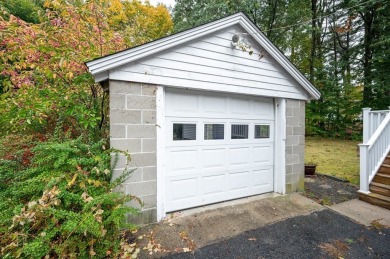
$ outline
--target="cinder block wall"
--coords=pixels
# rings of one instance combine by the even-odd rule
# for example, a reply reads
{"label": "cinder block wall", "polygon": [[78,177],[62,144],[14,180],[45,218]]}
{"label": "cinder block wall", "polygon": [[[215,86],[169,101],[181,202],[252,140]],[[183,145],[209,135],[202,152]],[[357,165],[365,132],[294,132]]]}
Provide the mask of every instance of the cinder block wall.
{"label": "cinder block wall", "polygon": [[286,179],[286,192],[289,193],[304,190],[304,158],[305,136],[305,101],[289,99],[287,99],[286,108]]}
{"label": "cinder block wall", "polygon": [[[128,219],[130,223],[140,224],[153,222],[157,221],[156,206],[157,189],[156,150],[156,86],[152,85],[129,82],[111,80],[109,84],[110,108],[109,116],[110,120],[110,147],[129,152],[131,156],[131,162],[127,165],[125,156],[120,155],[115,167],[113,177],[116,178],[126,170],[130,170],[135,169],[120,191],[130,194],[138,196],[144,203],[141,216],[129,216]],[[136,202],[132,202],[128,205],[135,207],[141,208]]]}

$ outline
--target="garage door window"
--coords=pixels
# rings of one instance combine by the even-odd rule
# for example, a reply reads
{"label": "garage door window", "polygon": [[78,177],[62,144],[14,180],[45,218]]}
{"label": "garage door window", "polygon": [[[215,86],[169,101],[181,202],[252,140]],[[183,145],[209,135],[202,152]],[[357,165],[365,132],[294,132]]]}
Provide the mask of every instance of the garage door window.
{"label": "garage door window", "polygon": [[255,139],[264,138],[269,138],[270,136],[270,125],[255,125]]}
{"label": "garage door window", "polygon": [[196,124],[184,124],[174,123],[173,126],[173,140],[196,140]]}
{"label": "garage door window", "polygon": [[207,140],[217,140],[224,139],[224,124],[205,124],[204,127],[204,139]]}
{"label": "garage door window", "polygon": [[237,125],[233,124],[232,126],[231,124],[231,139],[248,139],[248,125]]}

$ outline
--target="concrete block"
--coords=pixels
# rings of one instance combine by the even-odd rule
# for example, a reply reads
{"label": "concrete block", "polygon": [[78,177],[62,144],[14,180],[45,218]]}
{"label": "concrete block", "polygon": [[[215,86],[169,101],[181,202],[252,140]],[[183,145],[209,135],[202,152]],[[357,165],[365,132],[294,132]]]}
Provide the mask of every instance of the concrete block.
{"label": "concrete block", "polygon": [[141,225],[146,224],[157,222],[157,210],[155,209],[150,209],[148,210],[143,211],[138,215],[133,215],[131,214],[127,215],[127,222],[131,224]]}
{"label": "concrete block", "polygon": [[116,169],[124,169],[127,165],[127,157],[125,155],[118,153],[112,153],[111,156],[111,165]]}
{"label": "concrete block", "polygon": [[141,199],[144,204],[144,207],[143,205],[142,210],[146,210],[154,208],[156,208],[157,204],[157,195],[155,194],[151,195],[149,195],[141,197]]}
{"label": "concrete block", "polygon": [[157,168],[155,167],[143,167],[143,181],[146,181],[157,180]]}
{"label": "concrete block", "polygon": [[304,176],[304,163],[297,163],[299,164],[294,164],[293,167],[293,173],[298,174],[303,174]]}
{"label": "concrete block", "polygon": [[293,172],[293,165],[286,165],[286,176],[288,174],[292,174]]}
{"label": "concrete block", "polygon": [[155,126],[156,122],[156,112],[154,111],[149,111],[143,110],[142,113],[142,124],[154,124]]}
{"label": "concrete block", "polygon": [[156,138],[156,126],[154,125],[128,125],[127,128],[127,138]]}
{"label": "concrete block", "polygon": [[305,116],[303,115],[298,117],[298,122],[299,126],[305,126]]}
{"label": "concrete block", "polygon": [[292,127],[292,134],[295,135],[305,135],[305,127],[301,125],[302,126],[298,126]]}
{"label": "concrete block", "polygon": [[131,160],[128,166],[135,167],[156,166],[156,152],[153,152],[149,153],[140,153],[131,155]]}
{"label": "concrete block", "polygon": [[299,163],[299,155],[295,154],[290,154],[292,155],[286,155],[286,164],[291,165],[291,164],[295,164]]}
{"label": "concrete block", "polygon": [[298,192],[302,192],[305,191],[304,186],[304,182],[305,184],[304,179],[300,180],[299,179],[297,186],[297,190]]}
{"label": "concrete block", "polygon": [[141,111],[133,110],[127,110],[115,109],[111,109],[110,112],[110,124],[113,123],[117,123],[136,124],[141,124]]}
{"label": "concrete block", "polygon": [[289,126],[299,126],[299,118],[294,116],[290,117],[286,117],[286,124]]}
{"label": "concrete block", "polygon": [[303,156],[304,154],[304,146],[302,145],[296,145],[294,146],[293,147],[293,154],[298,154],[296,155]]}
{"label": "concrete block", "polygon": [[142,181],[142,178],[143,172],[142,168],[131,168],[127,169],[127,168],[125,169],[114,169],[114,171],[112,176],[112,180],[114,180],[125,173],[131,171],[129,178],[125,181],[126,184],[134,182],[138,182]]}
{"label": "concrete block", "polygon": [[293,126],[288,126],[287,124],[286,129],[286,134],[287,136],[292,135],[293,135]]}
{"label": "concrete block", "polygon": [[293,116],[293,108],[290,107],[286,107],[286,116]]}
{"label": "concrete block", "polygon": [[291,136],[287,136],[286,141],[286,146],[291,146],[300,144],[299,143],[299,137],[301,136],[293,136],[289,135]]}
{"label": "concrete block", "polygon": [[301,107],[297,106],[299,107],[295,107],[291,108],[293,111],[293,116],[296,117],[303,115],[301,113]]}
{"label": "concrete block", "polygon": [[[129,202],[125,203],[125,206],[130,207],[137,209],[141,211],[142,209],[142,203],[136,199],[134,199]],[[137,197],[140,198],[141,200],[141,197]]]}
{"label": "concrete block", "polygon": [[127,184],[126,185],[126,194],[134,195],[137,196],[156,195],[157,191],[157,186],[156,181],[149,181],[147,182],[135,182]]}
{"label": "concrete block", "polygon": [[305,108],[306,104],[306,101],[300,100],[299,104],[300,102],[300,107],[301,107]]}
{"label": "concrete block", "polygon": [[149,96],[155,96],[156,94],[157,86],[154,85],[142,84],[142,95]]}
{"label": "concrete block", "polygon": [[110,138],[126,138],[126,125],[120,125],[112,123],[110,123]]}
{"label": "concrete block", "polygon": [[286,183],[297,183],[299,180],[299,175],[294,173],[292,174],[287,174],[286,177]]}
{"label": "concrete block", "polygon": [[299,140],[298,144],[301,145],[305,145],[305,137],[306,136],[303,135],[299,136]]}
{"label": "concrete block", "polygon": [[110,142],[110,147],[116,149],[129,152],[130,153],[137,152],[141,152],[141,139],[111,139]]}
{"label": "concrete block", "polygon": [[125,81],[122,81],[110,80],[110,86],[109,88],[110,94],[119,94],[117,93],[124,94],[134,94],[141,95],[141,85],[138,83],[133,83]]}
{"label": "concrete block", "polygon": [[293,186],[292,185],[294,184],[290,183],[287,183],[286,186],[286,194],[292,193],[293,191]]}
{"label": "concrete block", "polygon": [[287,99],[286,102],[286,107],[299,107],[300,105],[299,100]]}
{"label": "concrete block", "polygon": [[127,109],[146,109],[155,110],[156,108],[156,98],[151,96],[141,96],[127,95],[126,98],[126,105]]}
{"label": "concrete block", "polygon": [[155,152],[156,150],[157,140],[155,139],[142,139],[142,152]]}
{"label": "concrete block", "polygon": [[126,98],[125,94],[118,94],[110,93],[109,98],[109,105],[110,109],[125,109],[126,99]]}

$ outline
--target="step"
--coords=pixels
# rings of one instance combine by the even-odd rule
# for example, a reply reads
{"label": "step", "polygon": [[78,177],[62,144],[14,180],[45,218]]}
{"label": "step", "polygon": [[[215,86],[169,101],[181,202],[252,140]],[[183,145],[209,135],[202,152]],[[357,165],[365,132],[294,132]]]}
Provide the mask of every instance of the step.
{"label": "step", "polygon": [[390,197],[390,185],[383,184],[375,182],[371,182],[371,183],[369,188],[370,192],[379,194]]}
{"label": "step", "polygon": [[380,173],[378,172],[375,176],[372,181],[373,182],[389,185],[390,185],[390,175],[382,173]]}
{"label": "step", "polygon": [[382,164],[378,171],[378,172],[388,174],[390,174],[390,164],[384,164],[386,163]]}
{"label": "step", "polygon": [[385,158],[384,163],[385,164],[390,164],[390,155],[389,155]]}
{"label": "step", "polygon": [[388,209],[390,209],[390,197],[374,193],[365,194],[359,193],[359,199],[361,200],[369,203],[375,205]]}

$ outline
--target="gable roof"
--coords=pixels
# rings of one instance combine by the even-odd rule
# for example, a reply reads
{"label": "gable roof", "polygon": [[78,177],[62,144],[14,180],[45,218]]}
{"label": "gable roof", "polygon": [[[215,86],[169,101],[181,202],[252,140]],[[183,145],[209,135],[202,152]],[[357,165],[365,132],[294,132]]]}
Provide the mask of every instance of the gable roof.
{"label": "gable roof", "polygon": [[244,28],[260,46],[283,67],[288,74],[297,81],[300,86],[308,93],[311,99],[319,99],[320,93],[308,80],[290,61],[260,30],[244,13],[240,12],[230,16],[172,35],[135,47],[131,48],[112,54],[90,61],[86,62],[87,67],[97,82],[106,80],[109,76],[109,71],[123,65],[157,53],[204,36],[227,27],[237,24]]}

